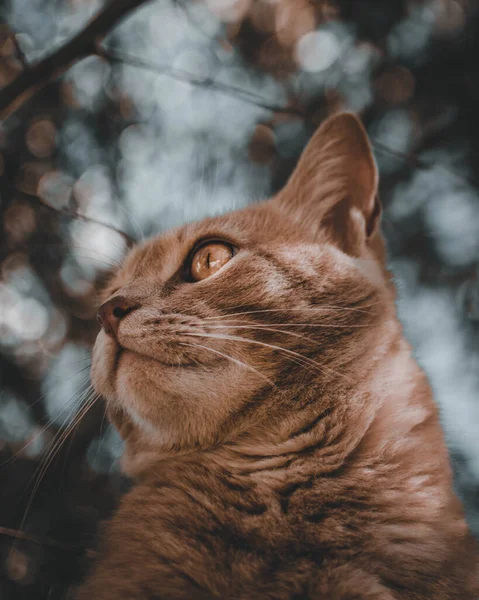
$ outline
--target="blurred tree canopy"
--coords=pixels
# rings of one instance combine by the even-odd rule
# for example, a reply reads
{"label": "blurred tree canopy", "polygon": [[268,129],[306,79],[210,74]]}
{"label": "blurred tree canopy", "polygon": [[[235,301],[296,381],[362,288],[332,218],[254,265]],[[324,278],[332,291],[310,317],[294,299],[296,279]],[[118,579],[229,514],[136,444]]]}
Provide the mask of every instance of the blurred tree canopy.
{"label": "blurred tree canopy", "polygon": [[460,491],[473,529],[479,533],[479,441],[478,320],[479,197],[478,193],[479,7],[475,0],[242,0],[8,0],[0,8],[0,464],[0,594],[2,598],[63,599],[94,554],[96,524],[110,512],[126,483],[116,470],[122,443],[105,422],[101,403],[93,404],[88,381],[90,349],[98,329],[95,319],[98,289],[133,242],[181,223],[235,208],[268,196],[284,184],[313,131],[326,116],[343,108],[360,114],[370,132],[382,178],[380,193],[385,208],[383,224],[400,293],[398,309],[418,358],[431,379],[440,408]]}

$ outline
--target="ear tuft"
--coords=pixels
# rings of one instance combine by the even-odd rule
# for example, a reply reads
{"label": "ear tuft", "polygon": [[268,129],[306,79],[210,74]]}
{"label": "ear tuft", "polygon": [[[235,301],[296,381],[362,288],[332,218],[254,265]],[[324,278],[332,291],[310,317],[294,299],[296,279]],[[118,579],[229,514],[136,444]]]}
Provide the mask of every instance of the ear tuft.
{"label": "ear tuft", "polygon": [[342,246],[345,251],[356,254],[361,246],[376,231],[380,213],[380,206],[378,196],[378,173],[366,131],[357,116],[352,113],[341,113],[327,119],[315,133],[304,151],[292,176],[284,189],[279,195],[277,201],[297,219],[305,223],[315,223],[317,229]]}

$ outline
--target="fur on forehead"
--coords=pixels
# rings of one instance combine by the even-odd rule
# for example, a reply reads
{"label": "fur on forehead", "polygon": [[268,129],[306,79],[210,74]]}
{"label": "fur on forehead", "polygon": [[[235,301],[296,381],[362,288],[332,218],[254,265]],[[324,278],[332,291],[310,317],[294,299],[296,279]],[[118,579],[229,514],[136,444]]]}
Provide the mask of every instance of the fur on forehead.
{"label": "fur on forehead", "polygon": [[329,242],[351,256],[360,257],[366,245],[375,246],[380,209],[377,193],[378,174],[366,132],[357,117],[350,113],[342,113],[327,120],[312,137],[286,187],[273,199],[221,216],[186,225],[145,242],[130,253],[108,287],[107,292],[111,293],[127,284],[132,278],[166,280],[173,276],[195,244],[201,239],[214,238],[224,239],[243,248],[276,242],[299,244]]}
{"label": "fur on forehead", "polygon": [[186,225],[150,239],[133,249],[126,257],[118,272],[114,274],[105,292],[107,296],[126,284],[133,278],[144,278],[150,275],[165,281],[174,274],[178,266],[182,264],[196,244],[201,240],[214,239],[221,239],[245,249],[261,244],[293,241],[297,243],[305,238],[303,233],[298,230],[297,226],[269,201],[264,201],[244,209],[221,216]]}

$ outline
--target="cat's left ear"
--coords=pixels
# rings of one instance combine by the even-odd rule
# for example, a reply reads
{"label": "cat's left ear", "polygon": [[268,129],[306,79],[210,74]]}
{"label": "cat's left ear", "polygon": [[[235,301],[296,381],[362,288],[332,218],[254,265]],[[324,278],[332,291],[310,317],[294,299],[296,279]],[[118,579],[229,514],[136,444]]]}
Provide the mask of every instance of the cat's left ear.
{"label": "cat's left ear", "polygon": [[342,113],[327,119],[315,133],[301,156],[297,166],[286,186],[275,200],[297,220],[308,227],[312,227],[346,252],[355,256],[359,255],[364,244],[373,237],[378,228],[381,209],[378,194],[378,173],[366,131],[357,117],[351,113]]}

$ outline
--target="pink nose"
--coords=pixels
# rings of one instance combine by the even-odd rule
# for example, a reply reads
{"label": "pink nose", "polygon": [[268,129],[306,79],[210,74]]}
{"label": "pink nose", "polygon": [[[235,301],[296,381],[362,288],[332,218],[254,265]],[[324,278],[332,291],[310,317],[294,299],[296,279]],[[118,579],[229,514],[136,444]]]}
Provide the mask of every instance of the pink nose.
{"label": "pink nose", "polygon": [[106,333],[112,336],[116,336],[120,322],[126,315],[133,311],[136,307],[134,303],[123,297],[117,296],[107,301],[100,307],[97,318]]}

